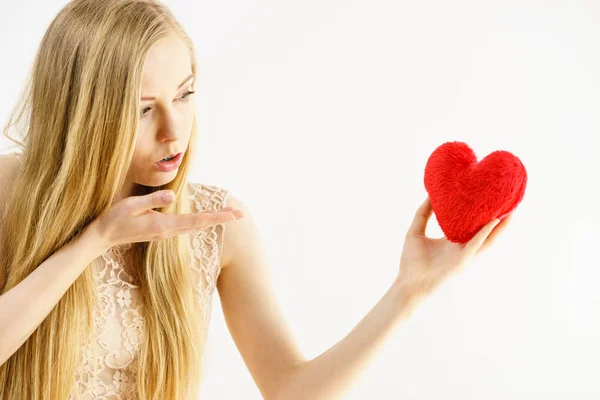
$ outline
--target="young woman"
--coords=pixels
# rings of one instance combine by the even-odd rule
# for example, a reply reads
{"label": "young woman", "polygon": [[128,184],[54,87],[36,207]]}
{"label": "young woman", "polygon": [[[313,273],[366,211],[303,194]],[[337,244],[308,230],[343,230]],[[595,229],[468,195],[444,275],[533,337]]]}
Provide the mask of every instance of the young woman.
{"label": "young woman", "polygon": [[[418,210],[405,240],[398,276],[383,297],[345,338],[313,361],[303,358],[275,300],[258,231],[247,207],[221,187],[188,182],[187,177],[195,151],[196,131],[194,88],[198,71],[193,44],[167,7],[154,0],[72,0],[59,12],[43,37],[20,108],[14,111],[4,132],[25,118],[23,143],[9,137],[22,148],[22,154],[1,157],[0,232],[0,399],[191,399],[197,396],[202,374],[202,358],[210,312],[210,296],[217,287],[230,332],[265,399],[333,399],[342,396],[363,367],[402,319],[406,318],[420,301],[450,275],[461,269],[476,252],[489,245],[509,219],[490,221],[466,246],[425,237],[425,228],[432,211],[428,198]],[[258,354],[255,348],[270,348],[269,352]],[[173,192],[171,202],[162,195]]]}

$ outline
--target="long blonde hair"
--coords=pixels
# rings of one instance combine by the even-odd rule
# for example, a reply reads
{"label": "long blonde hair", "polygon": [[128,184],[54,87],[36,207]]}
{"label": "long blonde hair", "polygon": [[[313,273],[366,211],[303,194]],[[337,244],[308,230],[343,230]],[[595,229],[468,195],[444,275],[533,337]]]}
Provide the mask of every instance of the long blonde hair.
{"label": "long blonde hair", "polygon": [[[23,171],[11,188],[3,225],[3,242],[0,249],[0,295],[17,285],[57,250],[78,236],[82,229],[108,208],[124,183],[134,152],[140,105],[142,68],[147,54],[153,43],[175,32],[188,45],[194,75],[197,70],[194,46],[167,6],[152,0],[72,0],[58,13],[44,35],[24,89],[3,130],[5,135],[22,149]],[[205,339],[201,324],[203,311],[194,299],[188,244],[189,233],[157,241],[134,243],[134,268],[141,283],[140,291],[145,313],[144,338],[140,348],[136,391],[141,399],[187,399],[196,395],[200,386]],[[96,303],[96,288],[91,263],[67,291],[47,317],[26,341],[0,368],[0,399],[64,400],[74,388],[75,371],[80,359],[81,344],[90,338],[94,328],[93,313]],[[177,194],[177,201],[157,211],[172,213],[190,213],[187,182],[190,163],[195,154],[196,122],[194,118],[189,144],[177,176],[172,182],[156,188],[144,187],[144,194],[169,188]],[[23,143],[8,135],[11,127],[22,128]]]}

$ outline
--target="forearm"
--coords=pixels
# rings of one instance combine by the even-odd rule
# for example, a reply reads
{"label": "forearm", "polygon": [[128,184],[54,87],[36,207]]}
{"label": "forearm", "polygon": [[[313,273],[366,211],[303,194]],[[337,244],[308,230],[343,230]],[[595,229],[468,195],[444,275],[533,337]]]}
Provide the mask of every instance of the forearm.
{"label": "forearm", "polygon": [[286,378],[277,396],[277,400],[293,400],[300,399],[325,400],[341,399],[345,395],[395,330],[399,325],[411,315],[417,303],[415,296],[395,282],[385,294],[361,321],[355,326],[353,330],[331,348],[319,356],[295,368]]}
{"label": "forearm", "polygon": [[98,238],[95,231],[86,228],[81,235],[58,250],[49,257],[21,282],[0,296],[0,366],[19,349],[27,339],[43,321],[77,278],[94,259],[102,254],[103,248],[102,243]]}

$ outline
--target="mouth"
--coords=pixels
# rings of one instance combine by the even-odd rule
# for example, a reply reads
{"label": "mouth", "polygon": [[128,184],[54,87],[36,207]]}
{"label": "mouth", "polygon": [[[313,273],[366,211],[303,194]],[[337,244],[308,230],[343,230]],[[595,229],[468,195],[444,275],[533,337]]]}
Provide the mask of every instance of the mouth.
{"label": "mouth", "polygon": [[183,155],[182,151],[172,156],[167,157],[154,163],[155,167],[160,171],[165,172],[170,172],[178,168],[182,161]]}
{"label": "mouth", "polygon": [[158,162],[166,162],[171,160],[176,157],[177,157],[182,153],[176,153],[157,161]]}

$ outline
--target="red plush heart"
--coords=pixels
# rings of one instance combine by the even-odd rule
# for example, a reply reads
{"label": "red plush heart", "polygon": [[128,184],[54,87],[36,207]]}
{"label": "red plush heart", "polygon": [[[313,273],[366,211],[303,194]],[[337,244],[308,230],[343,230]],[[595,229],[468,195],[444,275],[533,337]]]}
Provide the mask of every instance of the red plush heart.
{"label": "red plush heart", "polygon": [[509,152],[500,150],[491,153],[479,162],[473,150],[465,143],[456,141],[443,143],[430,155],[425,168],[424,184],[437,220],[447,239],[456,243],[465,243],[472,239],[483,226],[495,218],[502,219],[513,211],[522,200],[525,192],[527,177],[526,169],[519,159]]}

